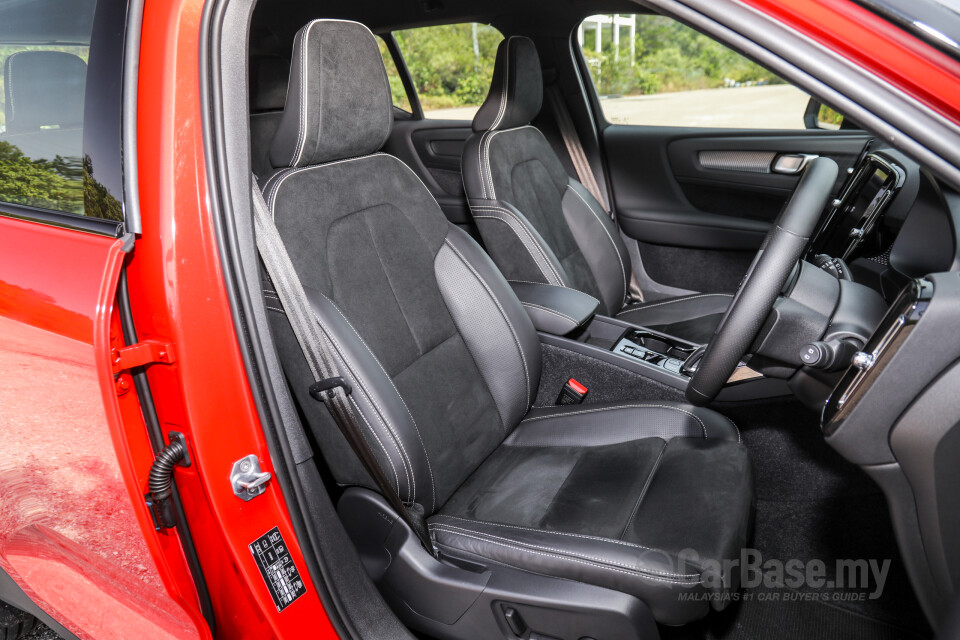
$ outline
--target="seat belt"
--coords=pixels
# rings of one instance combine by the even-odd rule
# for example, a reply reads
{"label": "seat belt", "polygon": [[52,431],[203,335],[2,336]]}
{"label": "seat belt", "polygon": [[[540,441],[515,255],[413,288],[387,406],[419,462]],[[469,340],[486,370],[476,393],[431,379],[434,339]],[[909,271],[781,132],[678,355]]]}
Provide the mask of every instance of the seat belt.
{"label": "seat belt", "polygon": [[[612,219],[616,220],[613,210],[607,197],[607,190],[601,188],[588,161],[571,116],[563,98],[558,82],[554,81],[547,86],[547,92],[555,117],[556,122],[565,146],[579,180]],[[635,273],[631,270],[626,303],[642,302],[644,297]]]}
{"label": "seat belt", "polygon": [[309,387],[309,394],[327,407],[338,427],[386,500],[399,516],[416,534],[425,548],[436,557],[436,551],[428,533],[421,507],[416,504],[409,506],[405,505],[385,474],[362,432],[348,397],[352,391],[348,383],[339,375],[326,338],[310,306],[305,293],[277,229],[268,211],[261,192],[254,181],[252,188],[256,237],[258,250],[312,374],[316,382]]}
{"label": "seat belt", "polygon": [[558,127],[565,146],[579,180],[597,201],[608,215],[612,215],[605,189],[601,189],[591,168],[571,117],[561,94],[558,82],[553,82],[548,87],[548,94]]}

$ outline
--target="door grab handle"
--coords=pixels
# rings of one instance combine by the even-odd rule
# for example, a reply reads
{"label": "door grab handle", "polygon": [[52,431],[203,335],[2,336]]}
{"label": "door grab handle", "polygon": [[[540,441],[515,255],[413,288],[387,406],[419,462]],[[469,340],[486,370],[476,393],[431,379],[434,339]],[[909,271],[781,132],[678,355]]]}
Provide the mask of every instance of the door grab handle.
{"label": "door grab handle", "polygon": [[773,164],[772,171],[776,173],[792,175],[798,174],[813,160],[819,157],[817,154],[784,154],[779,156]]}

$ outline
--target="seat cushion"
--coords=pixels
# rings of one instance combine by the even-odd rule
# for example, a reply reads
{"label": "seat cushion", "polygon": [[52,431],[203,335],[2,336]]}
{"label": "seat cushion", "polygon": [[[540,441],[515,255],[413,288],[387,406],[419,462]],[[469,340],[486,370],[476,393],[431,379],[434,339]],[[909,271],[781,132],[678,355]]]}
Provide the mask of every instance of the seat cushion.
{"label": "seat cushion", "polygon": [[749,462],[735,425],[716,412],[673,403],[632,403],[565,406],[532,411],[507,440],[476,471],[429,522],[430,532],[443,554],[466,559],[491,561],[543,574],[585,582],[633,594],[647,603],[660,623],[675,625],[697,620],[713,608],[723,608],[739,584],[738,574],[722,561],[737,559],[746,542],[751,515],[752,482]]}
{"label": "seat cushion", "polygon": [[659,301],[637,304],[626,307],[615,316],[634,325],[652,329],[696,343],[708,343],[716,330],[733,297],[730,293],[710,293],[685,296]]}

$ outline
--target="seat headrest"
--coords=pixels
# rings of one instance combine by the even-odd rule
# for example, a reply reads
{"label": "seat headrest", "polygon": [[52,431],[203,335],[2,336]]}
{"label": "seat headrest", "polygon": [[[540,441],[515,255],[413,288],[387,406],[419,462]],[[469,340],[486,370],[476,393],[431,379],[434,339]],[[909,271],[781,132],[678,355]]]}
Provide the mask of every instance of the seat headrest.
{"label": "seat headrest", "polygon": [[540,111],[543,97],[543,82],[539,58],[534,43],[528,38],[520,36],[512,36],[500,43],[497,51],[493,76],[489,93],[473,119],[473,131],[478,132],[489,130],[501,130],[525,125],[532,121]]}
{"label": "seat headrest", "polygon": [[295,37],[283,115],[270,148],[270,160],[274,167],[301,167],[373,153],[384,145],[390,133],[393,120],[392,99],[385,68],[375,37],[367,27],[355,22],[336,20],[314,20],[300,29]]}
{"label": "seat headrest", "polygon": [[4,64],[5,118],[7,133],[19,133],[39,130],[43,127],[57,126],[61,128],[82,126],[87,65],[82,59],[74,54],[54,51],[29,50],[14,53],[7,57]]}

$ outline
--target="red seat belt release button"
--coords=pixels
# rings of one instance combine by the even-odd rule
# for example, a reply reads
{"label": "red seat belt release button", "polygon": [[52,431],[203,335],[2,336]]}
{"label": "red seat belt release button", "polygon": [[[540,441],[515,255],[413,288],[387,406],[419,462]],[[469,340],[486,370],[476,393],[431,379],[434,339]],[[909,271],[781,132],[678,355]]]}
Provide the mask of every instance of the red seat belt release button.
{"label": "red seat belt release button", "polygon": [[557,405],[562,405],[579,404],[583,402],[589,390],[582,384],[571,377],[565,384],[561,390],[556,402]]}

